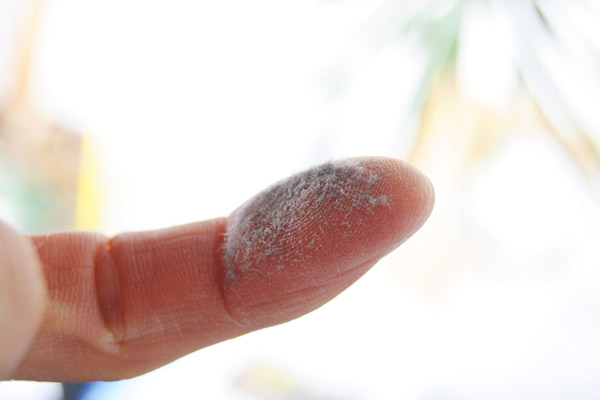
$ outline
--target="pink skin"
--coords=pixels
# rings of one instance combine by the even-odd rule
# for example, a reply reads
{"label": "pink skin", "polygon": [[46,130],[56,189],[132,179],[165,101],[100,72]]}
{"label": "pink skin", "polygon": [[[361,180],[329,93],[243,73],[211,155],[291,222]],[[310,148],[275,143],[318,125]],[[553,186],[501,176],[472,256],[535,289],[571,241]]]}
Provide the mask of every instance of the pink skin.
{"label": "pink skin", "polygon": [[[242,207],[228,217],[155,231],[119,234],[111,239],[94,233],[72,232],[31,238],[39,258],[47,289],[39,303],[47,303],[41,326],[34,323],[18,329],[37,333],[32,342],[21,340],[28,347],[13,355],[12,365],[0,366],[0,374],[15,379],[54,380],[115,380],[142,374],[198,349],[254,330],[288,321],[319,307],[337,295],[361,276],[381,258],[394,249],[420,228],[433,208],[433,189],[427,178],[406,163],[386,158],[361,158],[359,163],[379,178],[369,191],[371,198],[377,199],[385,196],[386,201],[371,207],[359,207],[348,213],[344,207],[330,207],[324,202],[317,209],[311,205],[303,210],[304,222],[298,228],[283,232],[277,242],[283,250],[294,249],[293,263],[285,252],[266,256],[259,245],[249,248],[254,251],[245,258],[243,266],[227,257]],[[1,320],[0,339],[9,338],[17,344],[12,328]],[[345,188],[353,195],[364,188],[351,182]],[[317,242],[298,247],[316,237]],[[261,195],[246,204],[252,206]],[[20,363],[14,361],[26,353]]]}

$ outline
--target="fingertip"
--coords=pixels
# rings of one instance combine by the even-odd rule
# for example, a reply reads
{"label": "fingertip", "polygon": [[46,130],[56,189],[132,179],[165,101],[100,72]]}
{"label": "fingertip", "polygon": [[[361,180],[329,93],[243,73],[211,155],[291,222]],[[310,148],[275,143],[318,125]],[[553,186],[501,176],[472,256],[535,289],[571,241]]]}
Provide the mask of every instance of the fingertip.
{"label": "fingertip", "polygon": [[371,160],[373,168],[385,171],[389,169],[389,172],[381,172],[388,180],[388,189],[385,189],[390,191],[390,196],[393,200],[395,205],[393,210],[394,218],[397,223],[397,235],[394,239],[397,245],[402,243],[420,229],[432,213],[435,202],[435,189],[430,179],[414,166],[404,161],[391,158],[372,158]]}
{"label": "fingertip", "polygon": [[434,200],[433,185],[423,174],[409,164],[392,158],[363,157],[328,163],[305,171],[279,182],[252,198],[229,217],[224,255],[226,268],[225,295],[230,309],[237,319],[247,324],[269,325],[291,319],[318,307],[334,297],[363,274],[382,257],[397,247],[421,227],[431,212]]}

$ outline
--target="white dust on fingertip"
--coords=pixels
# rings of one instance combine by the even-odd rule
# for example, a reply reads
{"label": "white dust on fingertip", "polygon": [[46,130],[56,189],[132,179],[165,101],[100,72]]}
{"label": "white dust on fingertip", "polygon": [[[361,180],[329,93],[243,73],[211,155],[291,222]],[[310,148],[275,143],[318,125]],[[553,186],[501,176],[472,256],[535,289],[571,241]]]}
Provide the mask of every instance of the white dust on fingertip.
{"label": "white dust on fingertip", "polygon": [[[350,215],[359,210],[368,214],[373,212],[374,207],[390,207],[390,199],[385,195],[377,194],[377,187],[381,179],[379,175],[362,160],[352,159],[327,163],[296,174],[275,184],[256,195],[235,212],[229,219],[224,246],[224,257],[227,279],[234,281],[239,274],[261,266],[267,261],[277,266],[277,271],[299,264],[307,252],[323,248],[327,226],[336,226],[340,229],[344,229],[343,237],[351,236],[365,222],[360,218],[349,219]],[[326,216],[333,210],[340,216],[338,220],[333,221]]]}

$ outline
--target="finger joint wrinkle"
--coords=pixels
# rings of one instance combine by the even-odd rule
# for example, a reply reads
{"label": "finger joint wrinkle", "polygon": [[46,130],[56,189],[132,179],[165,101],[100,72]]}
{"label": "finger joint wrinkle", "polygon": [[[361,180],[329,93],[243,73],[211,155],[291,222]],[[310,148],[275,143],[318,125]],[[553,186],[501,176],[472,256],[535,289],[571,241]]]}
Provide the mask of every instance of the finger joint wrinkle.
{"label": "finger joint wrinkle", "polygon": [[104,349],[111,353],[121,353],[121,344],[124,338],[124,322],[123,307],[121,295],[120,274],[118,266],[114,259],[112,243],[114,237],[101,242],[98,246],[94,262],[95,268],[95,283],[96,294],[100,316],[103,324],[111,338],[107,344],[111,346],[117,346],[116,348]]}

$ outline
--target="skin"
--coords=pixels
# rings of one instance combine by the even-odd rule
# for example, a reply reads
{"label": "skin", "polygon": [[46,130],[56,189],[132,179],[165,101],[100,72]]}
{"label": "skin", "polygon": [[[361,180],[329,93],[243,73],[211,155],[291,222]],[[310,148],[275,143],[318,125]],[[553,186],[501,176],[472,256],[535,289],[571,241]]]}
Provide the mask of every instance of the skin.
{"label": "skin", "polygon": [[[124,379],[147,372],[203,347],[259,329],[288,321],[320,307],[346,288],[421,227],[431,212],[434,200],[433,189],[428,179],[408,164],[388,158],[363,158],[361,162],[382,177],[379,188],[390,200],[390,207],[376,207],[372,213],[360,215],[364,228],[350,237],[342,236],[333,224],[325,226],[327,239],[319,249],[306,249],[306,261],[302,267],[284,268],[266,258],[259,268],[238,274],[234,281],[227,278],[223,250],[224,235],[233,216],[155,231],[124,233],[111,238],[96,233],[72,232],[30,237],[20,235],[0,222],[0,378],[54,381],[83,381]],[[287,241],[311,232],[290,232]],[[334,213],[326,218],[335,221]]]}

